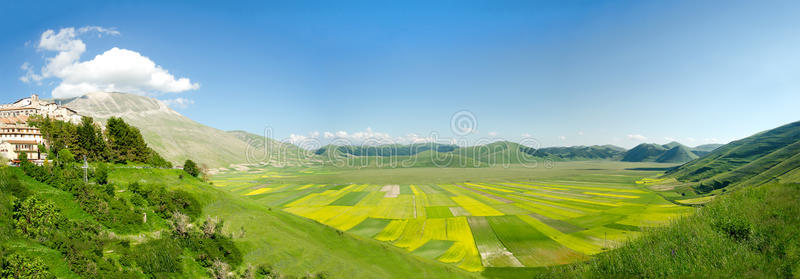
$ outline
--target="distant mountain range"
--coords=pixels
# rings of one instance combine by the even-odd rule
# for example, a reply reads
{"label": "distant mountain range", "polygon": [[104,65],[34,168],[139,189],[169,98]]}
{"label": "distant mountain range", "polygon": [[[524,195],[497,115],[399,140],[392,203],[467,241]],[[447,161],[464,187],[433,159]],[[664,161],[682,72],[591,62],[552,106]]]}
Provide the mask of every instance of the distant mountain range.
{"label": "distant mountain range", "polygon": [[[395,162],[405,162],[407,167],[428,166],[485,166],[491,164],[506,163],[510,164],[532,162],[538,159],[546,159],[558,161],[585,160],[618,160],[632,162],[684,163],[710,153],[722,144],[709,144],[691,148],[675,142],[662,145],[652,144],[641,144],[629,150],[618,146],[606,145],[534,148],[507,141],[500,141],[482,145],[463,147],[449,144],[427,143],[400,145],[358,146],[341,146],[329,145],[309,152],[294,145],[242,131],[224,131],[200,124],[171,109],[164,103],[156,99],[132,94],[99,92],[72,99],[58,101],[82,115],[90,116],[99,121],[104,121],[112,116],[121,117],[127,122],[139,128],[148,144],[168,160],[180,165],[187,159],[192,159],[209,168],[221,168],[236,164],[263,161],[266,157],[270,164],[291,165],[306,162],[340,162],[346,159],[352,164],[360,166],[375,166],[390,165]],[[270,151],[265,151],[265,144]]]}
{"label": "distant mountain range", "polygon": [[723,144],[710,144],[702,145],[691,148],[674,141],[666,144],[661,145],[650,143],[643,143],[625,152],[621,161],[632,162],[648,162],[671,163],[684,163],[696,159],[709,153]]}
{"label": "distant mountain range", "polygon": [[685,163],[708,153],[720,144],[699,146],[695,148],[691,148],[676,142],[663,145],[651,144],[642,144],[630,150],[621,147],[609,145],[533,148],[507,141],[500,141],[482,145],[462,147],[455,145],[427,143],[400,145],[360,146],[349,145],[343,146],[329,145],[316,150],[315,153],[330,161],[359,158],[359,162],[365,166],[374,164],[366,162],[372,158],[370,162],[391,162],[390,158],[401,161],[415,161],[424,162],[418,157],[446,158],[453,161],[446,166],[454,166],[455,162],[465,162],[460,165],[481,166],[502,163],[508,163],[512,164],[532,162],[538,159],[548,159],[556,161],[595,160],[617,160],[635,162]]}

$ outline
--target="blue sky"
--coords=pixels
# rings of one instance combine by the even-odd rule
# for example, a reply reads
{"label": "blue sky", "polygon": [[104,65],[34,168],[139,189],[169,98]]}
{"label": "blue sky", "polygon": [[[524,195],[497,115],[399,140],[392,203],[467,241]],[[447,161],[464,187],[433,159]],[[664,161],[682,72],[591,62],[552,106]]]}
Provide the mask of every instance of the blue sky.
{"label": "blue sky", "polygon": [[[537,139],[542,146],[613,144],[629,147],[642,142],[665,143],[674,139],[691,146],[713,142],[723,143],[800,119],[800,2],[792,1],[407,1],[312,2],[302,1],[220,3],[141,1],[110,3],[84,1],[76,3],[2,3],[0,12],[0,91],[7,102],[36,92],[49,98],[59,85],[83,77],[79,74],[53,74],[38,81],[20,81],[27,75],[26,62],[34,75],[45,76],[43,68],[58,51],[41,48],[42,33],[72,27],[85,48],[74,63],[86,62],[114,48],[157,66],[150,71],[168,71],[172,83],[142,85],[134,79],[116,76],[106,83],[166,100],[184,99],[185,107],[175,103],[176,110],[201,123],[225,130],[239,129],[259,133],[269,126],[276,138],[324,136],[325,132],[409,138],[409,133],[424,138],[434,131],[442,138],[458,138],[451,130],[451,115],[466,109],[476,118],[476,130],[463,138],[470,142],[488,138],[519,140],[524,135]],[[80,28],[88,26],[102,27],[82,32]]]}

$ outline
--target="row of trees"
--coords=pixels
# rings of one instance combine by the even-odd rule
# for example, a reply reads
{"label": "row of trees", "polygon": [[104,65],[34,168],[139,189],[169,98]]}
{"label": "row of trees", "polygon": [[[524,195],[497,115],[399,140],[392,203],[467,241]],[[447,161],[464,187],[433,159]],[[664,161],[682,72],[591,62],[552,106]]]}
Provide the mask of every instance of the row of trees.
{"label": "row of trees", "polygon": [[58,157],[61,150],[70,150],[72,154],[78,158],[86,158],[90,161],[104,161],[121,163],[130,162],[137,162],[146,163],[158,167],[170,167],[172,165],[146,144],[139,129],[126,123],[120,118],[112,117],[107,120],[104,131],[91,117],[84,116],[78,125],[45,117],[35,117],[30,121],[32,125],[39,128],[44,138],[50,143],[49,154],[50,158]]}

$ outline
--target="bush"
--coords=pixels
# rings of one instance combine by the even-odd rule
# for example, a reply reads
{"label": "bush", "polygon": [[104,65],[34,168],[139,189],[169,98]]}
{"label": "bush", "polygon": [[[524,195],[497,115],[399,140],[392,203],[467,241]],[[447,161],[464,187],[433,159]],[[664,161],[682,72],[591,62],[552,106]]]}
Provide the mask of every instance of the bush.
{"label": "bush", "polygon": [[210,267],[215,260],[221,260],[233,267],[235,267],[241,264],[243,259],[241,253],[232,240],[228,237],[220,236],[212,238],[195,237],[197,236],[182,240],[184,242],[184,246],[195,252],[196,256],[195,260],[203,266],[206,267]]}
{"label": "bush", "polygon": [[184,171],[186,172],[190,175],[194,177],[198,177],[199,176],[201,172],[199,167],[198,167],[196,163],[191,160],[186,160],[183,167]]}
{"label": "bush", "polygon": [[136,247],[131,253],[130,257],[141,269],[143,273],[156,277],[169,277],[170,273],[180,273],[182,269],[181,259],[182,249],[174,239],[167,238],[149,241]]}
{"label": "bush", "polygon": [[63,223],[65,220],[53,203],[49,201],[39,199],[35,197],[30,197],[21,202],[16,202],[14,205],[13,217],[15,230],[20,234],[40,241],[44,241],[50,238]]}
{"label": "bush", "polygon": [[48,268],[40,258],[32,258],[15,253],[8,256],[5,256],[0,259],[0,278],[29,278],[33,279],[46,278],[56,278],[50,273]]}
{"label": "bush", "polygon": [[193,196],[186,192],[181,190],[173,191],[166,191],[164,187],[160,186],[143,186],[134,182],[129,185],[128,189],[132,192],[141,196],[152,206],[154,211],[161,217],[165,219],[170,219],[175,212],[180,212],[187,215],[193,219],[201,215],[202,206]]}
{"label": "bush", "polygon": [[15,197],[20,200],[24,200],[31,195],[31,191],[26,188],[22,186],[17,175],[10,172],[8,168],[0,169],[1,174],[0,175],[0,191],[4,192],[9,193]]}
{"label": "bush", "polygon": [[101,185],[104,185],[108,183],[109,168],[108,167],[105,163],[99,163],[95,171],[94,178],[97,183]]}
{"label": "bush", "polygon": [[61,166],[65,166],[75,162],[75,159],[73,154],[67,149],[63,149],[58,152],[57,159],[57,163]]}

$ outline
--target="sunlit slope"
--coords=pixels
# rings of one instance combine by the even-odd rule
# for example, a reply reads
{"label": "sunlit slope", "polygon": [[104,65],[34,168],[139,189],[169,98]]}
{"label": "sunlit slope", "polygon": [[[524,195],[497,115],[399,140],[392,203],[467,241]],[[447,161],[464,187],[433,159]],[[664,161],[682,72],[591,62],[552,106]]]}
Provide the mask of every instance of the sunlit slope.
{"label": "sunlit slope", "polygon": [[276,208],[269,208],[246,197],[229,193],[195,179],[178,179],[182,171],[178,170],[144,169],[118,169],[111,174],[110,181],[123,185],[136,181],[142,184],[154,184],[165,185],[170,189],[178,189],[186,191],[194,195],[204,204],[203,214],[224,219],[224,233],[232,235],[236,245],[244,252],[244,262],[256,265],[264,264],[269,265],[282,274],[300,277],[310,274],[321,273],[330,278],[466,278],[474,276],[454,267],[450,267],[427,259],[414,257],[404,253],[400,249],[372,240],[350,235],[307,219],[291,215]]}
{"label": "sunlit slope", "polygon": [[698,155],[694,154],[691,149],[683,145],[676,145],[663,153],[655,159],[655,162],[664,163],[681,163],[690,161],[698,158]]}
{"label": "sunlit slope", "polygon": [[203,125],[190,119],[171,109],[161,101],[151,98],[132,94],[118,93],[96,92],[81,97],[64,101],[64,105],[84,115],[90,116],[103,121],[111,117],[121,117],[128,123],[140,129],[147,143],[168,160],[180,165],[187,159],[192,159],[210,168],[225,167],[231,164],[246,163],[247,141],[234,134]]}
{"label": "sunlit slope", "polygon": [[737,183],[748,184],[760,184],[777,177],[793,173],[800,167],[800,131],[800,122],[795,122],[771,130],[765,131],[743,139],[732,142],[717,149],[705,156],[668,172],[668,177],[673,177],[681,181],[694,182],[704,182],[718,188]]}
{"label": "sunlit slope", "polygon": [[627,151],[621,161],[632,162],[653,162],[668,149],[663,146],[655,144],[643,143]]}

